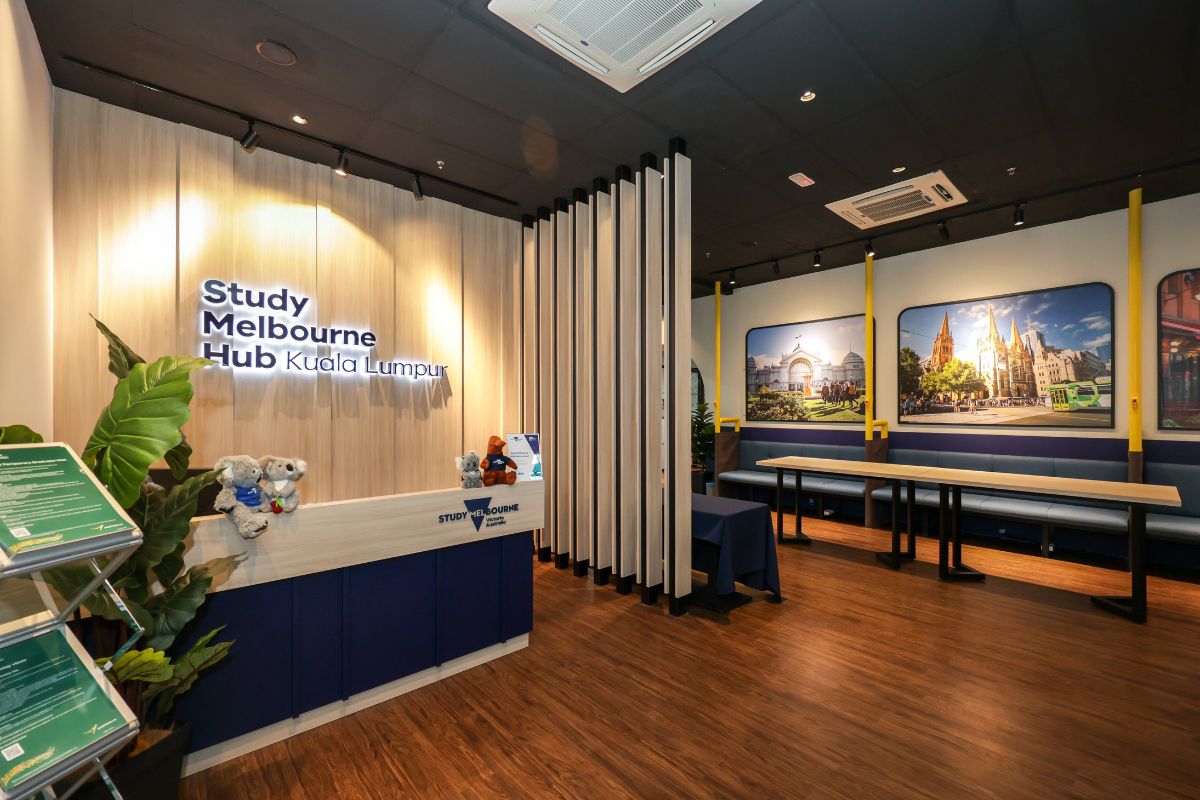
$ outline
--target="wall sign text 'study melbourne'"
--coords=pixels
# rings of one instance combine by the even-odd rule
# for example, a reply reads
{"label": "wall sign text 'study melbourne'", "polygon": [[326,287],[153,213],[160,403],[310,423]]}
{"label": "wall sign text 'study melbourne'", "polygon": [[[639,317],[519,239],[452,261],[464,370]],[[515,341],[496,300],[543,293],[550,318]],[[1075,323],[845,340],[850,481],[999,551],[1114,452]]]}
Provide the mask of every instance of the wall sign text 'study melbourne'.
{"label": "wall sign text 'study melbourne'", "polygon": [[310,298],[283,288],[273,291],[249,289],[234,282],[209,279],[202,284],[200,316],[200,354],[225,367],[266,371],[280,369],[299,372],[380,375],[410,379],[441,378],[446,376],[447,365],[416,361],[382,360],[371,356],[370,352],[378,343],[375,333],[365,329],[316,325],[307,319],[316,307]]}

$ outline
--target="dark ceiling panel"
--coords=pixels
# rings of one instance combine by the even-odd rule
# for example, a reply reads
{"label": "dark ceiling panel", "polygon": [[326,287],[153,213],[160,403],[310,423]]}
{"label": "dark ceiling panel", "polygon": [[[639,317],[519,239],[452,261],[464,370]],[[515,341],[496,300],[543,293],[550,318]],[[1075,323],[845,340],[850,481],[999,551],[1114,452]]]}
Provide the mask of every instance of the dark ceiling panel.
{"label": "dark ceiling panel", "polygon": [[386,61],[408,68],[413,68],[433,42],[437,33],[446,26],[453,17],[452,8],[437,3],[400,0],[340,0],[333,4],[326,0],[262,0],[263,4],[273,8],[286,15],[337,38],[356,48]]}
{"label": "dark ceiling panel", "polygon": [[[133,0],[133,21],[137,26],[153,31],[176,43],[179,60],[185,61],[197,53],[206,53],[238,66],[303,89],[317,95],[355,107],[369,113],[384,103],[404,74],[398,67],[354,48],[340,40],[251,0],[206,0],[202,3],[149,0]],[[283,42],[297,54],[297,63],[289,67],[277,66],[263,59],[255,49],[256,42],[265,39]],[[171,76],[156,76],[163,81]]]}
{"label": "dark ceiling panel", "polygon": [[[626,94],[615,92],[488,12],[483,0],[226,0],[27,0],[55,86],[233,137],[244,122],[80,68],[59,58],[63,52],[283,126],[296,111],[310,117],[306,133],[515,199],[515,207],[426,180],[427,193],[510,218],[530,213],[649,151],[664,155],[671,136],[683,136],[694,165],[694,273],[706,284],[711,270],[759,260],[744,280],[772,280],[771,259],[781,256],[783,276],[811,271],[811,248],[823,247],[825,269],[862,260],[862,241],[871,236],[881,257],[942,245],[934,215],[862,232],[827,211],[823,204],[896,182],[892,167],[905,165],[909,176],[943,168],[972,200],[947,212],[954,242],[1011,231],[1011,205],[1024,200],[1029,227],[1124,206],[1128,183],[1069,190],[1159,166],[1200,158],[1200,1],[1166,0],[767,0]],[[1200,190],[1199,167],[1145,176],[1147,202]],[[323,164],[334,158],[331,149],[264,129],[261,147]],[[283,41],[301,58],[291,69],[269,65],[253,49],[262,37]],[[408,175],[358,157],[350,163],[353,174],[408,185]],[[786,179],[800,170],[817,181],[803,190]],[[808,87],[818,92],[813,103],[798,102]]]}
{"label": "dark ceiling panel", "polygon": [[416,71],[424,77],[509,118],[524,121],[537,117],[546,120],[553,135],[568,138],[594,125],[597,121],[620,111],[620,107],[614,103],[602,100],[586,82],[595,82],[592,78],[571,66],[572,74],[565,75],[525,54],[534,48],[545,51],[543,47],[525,36],[517,47],[476,22],[460,17],[450,24],[422,60]]}
{"label": "dark ceiling panel", "polygon": [[938,168],[945,156],[938,146],[913,118],[910,112],[897,102],[888,102],[814,133],[810,137],[818,146],[838,163],[857,176],[862,183],[858,193],[890,184],[898,179],[890,172],[894,167],[905,166],[908,175],[919,175]]}
{"label": "dark ceiling panel", "polygon": [[901,96],[901,100],[912,109],[922,127],[949,157],[967,154],[1007,141],[1029,136],[1048,129],[1049,123],[1039,96],[1030,90],[1034,81],[1022,48],[1013,48],[951,75],[931,81]]}
{"label": "dark ceiling panel", "polygon": [[723,160],[735,162],[788,141],[795,134],[774,115],[768,112],[707,66],[700,65],[687,72],[682,72],[668,78],[636,105],[638,111],[660,122],[669,121],[674,129],[694,147],[720,154]]}
{"label": "dark ceiling panel", "polygon": [[1012,48],[1019,43],[1019,32],[1012,14],[1010,0],[967,0],[961,3],[942,0],[857,0],[853,2],[821,2],[821,7],[855,45],[856,55],[861,55],[892,88],[900,91],[921,85],[941,76],[962,70],[991,54]]}
{"label": "dark ceiling panel", "polygon": [[[775,19],[750,33],[710,61],[712,67],[740,90],[776,115],[798,132],[805,133],[831,125],[886,99],[886,87],[858,59],[845,57],[851,52],[848,44],[822,13],[809,3],[798,3]],[[803,103],[798,99],[809,88],[817,94],[817,101]]]}

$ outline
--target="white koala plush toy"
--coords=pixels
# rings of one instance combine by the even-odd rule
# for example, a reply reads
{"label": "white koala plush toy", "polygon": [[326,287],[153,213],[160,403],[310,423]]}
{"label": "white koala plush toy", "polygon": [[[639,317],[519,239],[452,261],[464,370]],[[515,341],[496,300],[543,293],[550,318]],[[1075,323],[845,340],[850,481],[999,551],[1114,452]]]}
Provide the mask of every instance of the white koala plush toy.
{"label": "white koala plush toy", "polygon": [[294,511],[300,505],[300,495],[297,484],[306,472],[307,466],[305,460],[272,456],[264,456],[258,460],[262,471],[260,488],[264,497],[267,501],[259,510],[264,513],[270,512],[275,514]]}

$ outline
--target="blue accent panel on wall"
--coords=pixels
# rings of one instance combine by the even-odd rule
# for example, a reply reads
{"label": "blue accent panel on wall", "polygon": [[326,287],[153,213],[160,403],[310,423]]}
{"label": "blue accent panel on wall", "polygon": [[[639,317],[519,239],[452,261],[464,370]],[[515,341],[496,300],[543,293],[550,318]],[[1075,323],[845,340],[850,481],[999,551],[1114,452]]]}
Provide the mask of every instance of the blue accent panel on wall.
{"label": "blue accent panel on wall", "polygon": [[197,750],[291,717],[293,695],[292,602],[292,581],[278,581],[265,584],[211,594],[195,620],[188,625],[172,650],[177,654],[183,653],[200,637],[215,627],[226,626],[215,641],[236,640],[225,660],[204,673],[191,691],[180,696],[176,704],[176,716],[192,723],[192,749]]}
{"label": "blue accent panel on wall", "polygon": [[501,639],[505,641],[531,631],[533,624],[533,562],[530,556],[533,548],[532,533],[504,537],[501,541],[503,550],[502,591]]}
{"label": "blue accent panel on wall", "polygon": [[293,590],[292,639],[296,676],[294,684],[295,700],[292,717],[339,699],[344,679],[341,659],[330,656],[343,650],[343,598],[341,570],[303,576],[290,581]]}
{"label": "blue accent panel on wall", "polygon": [[765,441],[816,444],[849,445],[862,445],[864,440],[864,430],[862,426],[855,426],[842,429],[818,429],[802,427],[752,427],[744,426],[741,431],[741,438],[745,441]]}
{"label": "blue accent panel on wall", "polygon": [[1144,459],[1146,463],[1164,463],[1193,464],[1200,463],[1200,440],[1193,440],[1143,439]]}
{"label": "blue accent panel on wall", "polygon": [[498,538],[437,550],[437,664],[442,663],[475,651],[501,640],[501,582],[502,542]]}
{"label": "blue accent panel on wall", "polygon": [[174,715],[193,724],[193,752],[529,632],[532,626],[532,533],[525,532],[463,545],[211,594],[195,620],[187,626],[172,651],[178,656],[213,627],[226,626],[217,640],[237,639],[228,656],[176,702]]}
{"label": "blue accent panel on wall", "polygon": [[[356,566],[348,569],[349,577],[347,656],[349,678],[347,688],[347,697],[435,665],[435,574],[436,550]],[[476,548],[481,542],[462,546]],[[494,639],[482,646],[495,643]]]}

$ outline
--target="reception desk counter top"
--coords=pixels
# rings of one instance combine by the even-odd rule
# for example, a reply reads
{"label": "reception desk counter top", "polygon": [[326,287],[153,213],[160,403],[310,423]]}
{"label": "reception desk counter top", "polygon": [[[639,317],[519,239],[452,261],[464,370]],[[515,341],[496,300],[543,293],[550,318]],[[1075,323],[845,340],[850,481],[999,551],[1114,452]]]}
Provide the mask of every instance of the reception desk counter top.
{"label": "reception desk counter top", "polygon": [[213,591],[229,590],[498,537],[543,527],[543,481],[531,481],[474,489],[448,489],[303,505],[291,513],[269,514],[270,526],[257,538],[244,541],[223,514],[195,519],[191,544],[184,558],[188,567],[219,557],[242,553],[247,557],[232,573],[214,580]]}

